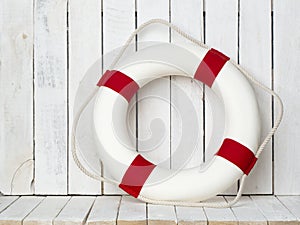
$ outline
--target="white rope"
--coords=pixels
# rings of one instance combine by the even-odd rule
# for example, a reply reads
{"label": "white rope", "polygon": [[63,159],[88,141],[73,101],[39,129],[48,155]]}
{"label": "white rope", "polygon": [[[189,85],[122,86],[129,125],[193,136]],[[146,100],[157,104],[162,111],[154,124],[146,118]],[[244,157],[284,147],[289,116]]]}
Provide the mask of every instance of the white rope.
{"label": "white rope", "polygon": [[[240,186],[238,192],[236,196],[232,201],[226,202],[193,202],[171,201],[160,200],[152,199],[139,195],[139,199],[149,203],[155,204],[168,205],[188,206],[195,207],[203,207],[222,208],[229,207],[237,203],[241,196],[247,175],[244,174],[241,178],[240,182]],[[269,142],[276,131],[282,119],[283,113],[283,104],[280,98],[274,91],[258,81],[238,64],[234,61],[230,60],[244,75],[247,78],[253,83],[268,93],[272,95],[277,102],[279,111],[276,119],[272,128],[267,135],[259,147],[255,155],[257,159],[258,158],[268,142]],[[76,136],[75,136],[78,123],[81,115],[84,110],[94,97],[100,87],[96,87],[92,94],[88,97],[84,104],[80,107],[74,119],[71,141],[72,143],[72,155],[76,164],[82,172],[94,179],[113,184],[119,185],[118,181],[111,179],[92,173],[85,168],[78,158],[76,150]],[[152,19],[139,26],[130,36],[121,50],[111,65],[110,68],[114,67],[120,59],[129,45],[137,34],[146,27],[151,24],[157,23],[165,25],[169,27],[175,31],[182,36],[194,43],[204,48],[209,49],[207,45],[189,35],[176,26],[164,20],[160,19]]]}

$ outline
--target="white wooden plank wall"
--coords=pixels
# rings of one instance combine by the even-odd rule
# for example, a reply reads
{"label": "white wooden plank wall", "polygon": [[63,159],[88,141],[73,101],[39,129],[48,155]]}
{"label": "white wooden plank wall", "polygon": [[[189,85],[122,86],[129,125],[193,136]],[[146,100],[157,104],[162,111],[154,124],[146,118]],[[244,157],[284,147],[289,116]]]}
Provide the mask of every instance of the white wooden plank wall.
{"label": "white wooden plank wall", "polygon": [[0,11],[1,15],[0,24],[1,31],[0,46],[0,143],[0,192],[7,194],[32,194],[34,190],[31,187],[31,183],[34,178],[33,147],[33,83],[32,85],[33,72],[33,0],[27,0],[20,2],[17,0],[6,0],[0,2]]}
{"label": "white wooden plank wall", "polygon": [[[103,0],[103,41],[102,39],[103,47],[103,52],[104,56],[108,56],[103,58],[103,67],[104,71],[109,67],[112,61],[118,52],[116,49],[123,45],[135,28],[135,0],[124,0],[120,1],[116,0]],[[123,193],[114,186],[110,184],[104,184],[104,194],[110,194]],[[106,173],[104,169],[104,175],[107,175],[107,171]]]}
{"label": "white wooden plank wall", "polygon": [[67,178],[68,174],[67,167],[67,133],[68,129],[67,124],[67,55],[68,48],[67,43],[67,1],[51,0],[41,1],[43,0],[35,0],[35,13],[34,17],[35,21],[34,64],[34,80],[35,124],[35,147],[34,151],[35,155],[35,169],[34,186],[36,194],[67,194]]}
{"label": "white wooden plank wall", "polygon": [[[239,46],[239,62],[244,67],[260,81],[267,86],[271,88],[272,83],[271,71],[272,67],[271,62],[272,60],[271,55],[272,51],[271,48],[272,44],[271,37],[271,2],[268,0],[248,0],[244,1],[240,1]],[[245,193],[266,194],[272,194],[272,147],[270,142],[265,149],[256,165],[255,169],[246,181]],[[262,132],[262,137],[265,137],[272,125],[272,113],[271,96],[267,94],[263,91],[257,88],[255,90],[258,97],[260,99],[259,106],[261,110]],[[256,55],[259,57],[254,57]]]}
{"label": "white wooden plank wall", "polygon": [[[100,77],[102,69],[102,63],[101,59],[102,49],[102,33],[101,2],[97,0],[88,1],[82,0],[73,0],[69,2],[69,72],[68,76],[69,78],[69,108],[68,112],[69,118],[69,153],[68,157],[69,163],[69,168],[68,192],[71,194],[101,194],[101,182],[91,179],[81,172],[73,160],[71,152],[71,134],[74,111],[74,102],[76,98],[76,92],[82,79],[90,67],[96,62],[95,68],[99,71],[98,73]],[[85,162],[82,158],[80,162]]]}
{"label": "white wooden plank wall", "polygon": [[[98,60],[99,77],[109,65],[117,52],[110,53],[124,43],[135,27],[150,19],[161,18],[170,21],[198,39],[202,39],[209,45],[223,52],[240,63],[260,81],[276,90],[281,95],[285,105],[285,115],[283,123],[274,139],[274,145],[269,144],[247,181],[245,193],[252,194],[300,194],[300,154],[297,147],[299,136],[299,104],[295,103],[300,91],[298,78],[300,49],[300,13],[300,2],[296,0],[253,0],[163,0],[158,2],[147,0],[72,0],[1,0],[0,5],[0,26],[1,30],[0,49],[0,192],[7,195],[14,194],[52,194],[56,195],[75,194],[118,194],[123,193],[113,186],[93,180],[81,173],[74,163],[71,155],[70,140],[76,91],[87,70]],[[135,104],[130,117],[130,125],[134,137],[137,133],[137,150],[148,150],[147,157],[157,163],[165,161],[165,167],[177,167],[181,162],[171,156],[176,152],[182,136],[180,123],[190,115],[179,115],[175,107],[183,105],[189,97],[190,104],[197,111],[196,122],[188,121],[194,126],[198,126],[199,137],[193,158],[187,166],[191,167],[211,158],[214,152],[203,152],[213,134],[210,107],[205,96],[209,91],[206,87],[203,92],[203,85],[185,78],[169,77],[155,81],[140,90],[136,99],[140,101]],[[163,25],[152,25],[137,36],[137,49],[145,47],[143,42],[156,41],[179,43],[186,41]],[[271,97],[255,88],[260,101],[263,123],[262,136],[270,129],[277,108]],[[238,183],[224,193],[230,194],[236,193]],[[163,141],[156,147],[158,138]],[[102,174],[108,175],[104,168]],[[102,54],[108,56],[101,59]],[[130,50],[135,49],[134,43]],[[150,94],[155,97],[147,98]]]}
{"label": "white wooden plank wall", "polygon": [[274,0],[273,8],[274,6],[274,88],[282,97],[285,107],[285,116],[281,128],[275,136],[274,151],[274,190],[276,194],[300,194],[300,169],[299,165],[300,153],[298,146],[300,141],[299,123],[300,109],[299,101],[297,100],[300,94],[300,81],[298,78],[300,67],[299,61],[300,49],[300,17],[299,12],[300,6],[300,2],[296,0],[290,0],[283,2],[278,0]]}

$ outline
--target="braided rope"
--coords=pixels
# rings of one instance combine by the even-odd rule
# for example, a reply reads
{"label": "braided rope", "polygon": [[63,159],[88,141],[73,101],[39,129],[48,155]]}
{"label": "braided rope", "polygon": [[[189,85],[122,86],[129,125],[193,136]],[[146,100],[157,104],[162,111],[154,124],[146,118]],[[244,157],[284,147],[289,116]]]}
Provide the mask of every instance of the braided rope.
{"label": "braided rope", "polygon": [[[167,205],[187,206],[194,207],[202,207],[221,208],[230,207],[237,203],[241,197],[247,175],[244,174],[241,178],[240,183],[239,189],[235,198],[228,202],[194,202],[172,201],[159,200],[155,199],[151,199],[141,195],[139,195],[139,199],[146,202],[154,204]],[[279,110],[277,118],[274,122],[274,125],[260,145],[255,155],[257,159],[258,158],[267,144],[269,142],[279,126],[281,122],[283,115],[283,104],[280,98],[274,91],[258,81],[238,64],[234,61],[230,60],[240,71],[244,76],[254,84],[261,88],[268,93],[273,96],[276,101],[277,101]],[[81,115],[84,110],[94,97],[100,87],[96,87],[92,94],[91,94],[80,108],[75,116],[73,126],[71,139],[72,155],[75,162],[79,169],[88,176],[94,179],[113,184],[119,185],[118,181],[108,178],[92,173],[86,169],[80,161],[77,155],[76,148],[76,136],[75,136],[78,123]],[[196,44],[203,48],[209,49],[209,47],[200,41],[194,38],[183,31],[178,27],[164,20],[160,19],[153,19],[144,23],[137,28],[130,36],[121,50],[112,63],[109,68],[113,68],[117,63],[120,59],[136,35],[142,30],[149,25],[157,23],[165,25],[169,27],[175,31],[183,37]]]}

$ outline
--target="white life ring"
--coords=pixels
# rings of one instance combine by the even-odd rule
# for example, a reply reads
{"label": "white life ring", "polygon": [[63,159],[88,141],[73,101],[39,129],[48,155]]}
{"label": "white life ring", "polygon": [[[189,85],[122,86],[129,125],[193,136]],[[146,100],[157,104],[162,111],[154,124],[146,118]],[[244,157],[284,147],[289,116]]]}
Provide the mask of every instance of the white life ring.
{"label": "white life ring", "polygon": [[[244,174],[249,174],[257,159],[255,155],[258,147],[260,136],[260,122],[258,106],[254,92],[247,80],[243,75],[230,61],[228,57],[214,49],[209,50],[196,46],[182,46],[170,44],[159,44],[144,49],[132,55],[124,65],[104,73],[98,84],[99,88],[94,107],[94,127],[99,146],[99,152],[104,165],[115,180],[119,181],[119,187],[131,195],[137,198],[142,196],[151,199],[181,201],[198,201],[205,200],[225,190],[233,184]],[[223,101],[225,109],[225,129],[223,143],[211,161],[203,168],[198,167],[176,171],[160,168],[145,158],[137,152],[133,151],[135,147],[130,142],[127,130],[126,119],[128,103],[138,89],[154,79],[162,77],[168,74],[184,74],[189,77],[201,81],[211,88]]]}

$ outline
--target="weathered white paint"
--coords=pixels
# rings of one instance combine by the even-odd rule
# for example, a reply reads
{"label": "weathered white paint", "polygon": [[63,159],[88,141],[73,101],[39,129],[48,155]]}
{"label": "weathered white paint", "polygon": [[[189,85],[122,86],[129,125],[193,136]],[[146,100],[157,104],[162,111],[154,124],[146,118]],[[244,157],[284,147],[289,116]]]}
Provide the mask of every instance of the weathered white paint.
{"label": "weathered white paint", "polygon": [[97,197],[95,201],[92,209],[87,219],[87,224],[90,225],[96,225],[100,223],[104,225],[115,225],[117,220],[117,217],[119,209],[120,201],[121,197],[119,196],[99,196],[101,197]]}
{"label": "weathered white paint", "polygon": [[275,224],[278,225],[288,224],[290,225],[299,224],[295,216],[291,214],[289,210],[283,205],[280,202],[276,197],[272,196],[253,196],[251,197],[257,206],[263,214],[267,220],[269,225]]}
{"label": "weathered white paint", "polygon": [[[4,0],[0,4],[1,23],[0,58],[1,62],[0,91],[0,154],[5,157],[0,157],[0,192],[7,194],[67,194],[69,189],[69,194],[101,194],[100,182],[94,181],[82,174],[75,166],[67,148],[67,140],[72,124],[73,105],[76,89],[87,68],[100,56],[102,43],[106,53],[123,44],[135,26],[135,19],[139,25],[149,19],[158,17],[170,20],[198,39],[201,33],[202,13],[202,0],[192,0],[187,4],[177,0],[155,2],[148,0],[135,0],[118,1],[103,0],[103,39],[101,35],[101,1],[92,0],[87,3],[82,0],[69,1],[69,18],[67,12],[67,0],[26,0],[22,1]],[[299,151],[297,151],[298,131],[298,117],[299,107],[294,100],[299,94],[299,82],[297,78],[299,49],[299,2],[295,0],[280,1],[274,0],[274,86],[284,100],[285,108],[285,116],[274,142],[274,194],[299,194],[300,186]],[[240,29],[238,29],[238,0],[211,0],[205,2],[206,21],[205,26],[205,35],[207,44],[220,50],[232,58],[237,59],[237,45],[238,31],[240,36],[240,63],[259,80],[270,86],[271,34],[271,1],[261,1],[259,9],[256,1],[240,1]],[[164,121],[164,130],[158,125],[159,132],[164,131],[164,141],[156,150],[148,154],[155,162],[168,157],[170,152],[176,150],[176,141],[181,137],[179,119],[171,108],[170,103],[156,97],[142,100],[143,96],[151,94],[179,104],[181,100],[169,80],[154,82],[140,91],[139,115],[139,146],[142,148],[151,142],[150,122],[157,117]],[[271,155],[267,148],[258,163],[256,169],[247,181],[245,193],[272,194]],[[169,29],[160,25],[152,25],[138,36],[138,41],[170,41]],[[177,85],[182,88],[201,113],[200,89],[197,85],[184,78],[172,78]],[[270,127],[270,98],[259,91],[258,95],[261,101],[261,109],[264,122],[264,131]],[[209,106],[205,104],[205,141],[208,145],[211,130]],[[197,164],[202,160],[200,145],[197,154],[189,166]],[[135,112],[130,118],[131,132],[135,134]],[[176,43],[183,40],[177,35],[171,32],[171,41]],[[105,184],[106,193],[118,193],[115,188]],[[103,60],[106,68],[115,54]],[[67,41],[67,19],[69,19],[69,43]],[[205,159],[209,159],[214,152],[208,152]],[[32,148],[35,139],[35,152]],[[35,89],[33,94],[33,76]],[[69,74],[67,67],[69,59]],[[157,119],[152,125],[156,126]]]}
{"label": "weathered white paint", "polygon": [[21,225],[52,225],[55,218],[60,212],[67,203],[69,201],[70,197],[65,197],[59,196],[61,197],[53,196],[47,196],[27,217],[23,220],[23,224]]}
{"label": "weathered white paint", "polygon": [[117,224],[122,225],[132,224],[133,225],[146,225],[147,223],[146,207],[146,203],[140,201],[130,196],[123,196],[120,204],[117,221]]}
{"label": "weathered white paint", "polygon": [[[300,152],[298,147],[300,143],[300,137],[299,133],[300,125],[299,121],[300,111],[300,104],[297,103],[297,99],[300,94],[300,85],[299,74],[300,66],[299,62],[300,48],[300,16],[299,14],[300,2],[296,0],[282,1],[274,0],[274,84],[274,88],[283,99],[285,110],[283,121],[275,137],[274,148],[275,146],[274,157],[274,192],[281,195],[288,194],[300,194],[300,168],[299,164],[300,158]],[[275,116],[277,115],[276,111],[277,107],[275,102]]]}
{"label": "weathered white paint", "polygon": [[[91,225],[102,224],[108,225],[117,224],[146,224],[148,217],[148,224],[175,224],[177,220],[178,225],[227,224],[255,225],[260,224],[299,224],[299,212],[300,200],[299,196],[282,196],[278,197],[270,196],[264,197],[260,196],[252,197],[243,196],[240,202],[230,208],[224,209],[211,209],[199,207],[180,207],[153,205],[148,205],[148,211],[146,204],[133,198],[125,195],[120,206],[120,196],[98,196],[94,202],[95,197],[73,197],[70,201],[70,197],[63,196],[35,197],[22,196],[16,201],[10,202],[18,197],[10,197],[0,196],[0,208],[2,203],[8,204],[4,211],[0,212],[0,224],[34,224],[52,224],[51,221],[56,217],[56,223],[61,224],[87,224]],[[217,197],[212,201],[226,201],[221,197]],[[226,197],[227,202],[234,197]]]}
{"label": "weathered white paint", "polygon": [[9,224],[18,225],[22,225],[22,220],[45,198],[41,197],[25,196],[27,197],[22,197],[13,203],[10,207],[3,211],[0,215],[0,225],[11,225]]}
{"label": "weathered white paint", "polygon": [[278,196],[279,201],[283,203],[293,215],[295,215],[299,221],[300,223],[300,196]]}
{"label": "weathered white paint", "polygon": [[[238,223],[235,216],[230,208],[220,208],[222,209],[214,208],[204,208],[205,213],[209,222],[209,224],[228,225],[237,225]],[[216,197],[210,200],[210,202],[218,202],[223,203],[226,201],[223,197],[219,196]]]}
{"label": "weathered white paint", "polygon": [[206,225],[207,223],[207,219],[205,214],[203,208],[197,207],[186,207],[176,206],[176,213],[177,221],[178,225],[190,225],[194,224],[199,225]]}
{"label": "weathered white paint", "polygon": [[[240,2],[240,33],[239,56],[240,64],[250,73],[262,83],[271,88],[272,77],[271,76],[271,14],[271,2],[268,0],[261,1],[257,0],[253,1],[247,0]],[[249,176],[246,181],[245,189],[244,193],[261,194],[272,194],[272,154],[271,143],[269,143],[262,154],[254,169]],[[270,131],[272,123],[272,115],[271,96],[256,86],[254,86],[257,96],[261,114],[262,128],[262,135],[264,138],[269,131]],[[256,7],[259,3],[260,7]]]}
{"label": "weathered white paint", "polygon": [[35,18],[34,67],[34,78],[35,90],[34,94],[35,106],[35,178],[34,182],[36,194],[67,194],[67,112],[67,19],[66,15],[67,11],[67,0],[35,0]]}
{"label": "weathered white paint", "polygon": [[7,194],[32,194],[31,182],[33,181],[33,107],[33,85],[32,85],[33,71],[33,0],[26,0],[22,1],[14,0],[4,0],[0,2],[0,13],[1,17],[0,24],[1,33],[0,44],[0,156],[0,192]]}
{"label": "weathered white paint", "polygon": [[[205,43],[214,48],[220,51],[232,59],[237,60],[238,50],[238,0],[213,0],[205,2],[206,19],[205,28]],[[212,114],[205,113],[205,148],[209,144],[210,138],[213,138],[212,129],[214,121],[211,119]],[[218,149],[215,149],[215,151],[210,151],[205,153],[205,159],[206,161],[212,158],[212,157]],[[227,194],[231,194],[236,193],[236,185],[234,185],[223,193]],[[209,103],[205,102],[205,109],[210,107]],[[216,141],[221,143],[221,140],[214,140]],[[211,91],[207,88],[206,86],[206,91]]]}
{"label": "weathered white paint", "polygon": [[174,206],[156,205],[148,204],[148,224],[151,225],[157,225],[161,224],[168,225],[175,225],[177,224],[177,220]]}
{"label": "weathered white paint", "polygon": [[[171,152],[173,156],[171,159],[171,168],[177,168],[181,166],[185,163],[183,159],[189,159],[189,161],[186,165],[186,167],[191,167],[199,165],[203,160],[203,84],[185,77],[173,76],[171,78],[171,127]],[[188,3],[178,0],[172,0],[170,5],[171,9],[171,22],[182,29],[189,34],[198,39],[202,39],[203,33],[203,0],[194,0]],[[190,43],[175,31],[171,31],[171,43]],[[180,143],[193,148],[192,149],[180,148]],[[191,132],[190,134],[187,130],[183,130],[183,123],[188,127]],[[192,130],[196,130],[197,132],[192,133]],[[191,111],[189,107],[185,106],[190,106],[193,110]]]}
{"label": "weathered white paint", "polygon": [[[120,1],[116,0],[103,0],[103,55],[103,61],[104,71],[109,67],[118,52],[116,49],[121,47],[125,43],[129,36],[135,29],[135,0],[124,0]],[[104,193],[109,194],[124,193],[117,188],[113,185],[109,184],[104,184]],[[104,168],[104,175],[109,177],[109,174],[105,172]],[[131,118],[135,121],[135,116]]]}
{"label": "weathered white paint", "polygon": [[[101,1],[95,0],[88,1],[82,0],[73,0],[69,2],[69,79],[69,147],[69,158],[68,156],[69,164],[69,181],[68,179],[69,188],[68,193],[73,194],[101,194],[101,182],[95,180],[90,178],[80,171],[73,159],[71,152],[71,135],[74,113],[77,112],[79,106],[74,104],[76,99],[76,103],[80,101],[75,97],[80,83],[84,76],[89,76],[88,80],[94,80],[93,74],[91,74],[94,70],[89,70],[92,65],[97,68],[99,77],[101,76],[102,70],[102,64],[100,58],[102,53],[101,46],[102,33],[101,30]],[[95,80],[93,85],[91,83],[91,91],[97,85]],[[99,161],[99,175],[101,172],[101,167]],[[83,164],[86,161],[80,158],[80,160]],[[85,97],[89,96],[87,92]],[[86,129],[91,129],[90,127],[86,127]]]}
{"label": "weathered white paint", "polygon": [[[239,225],[267,225],[268,223],[266,219],[259,209],[257,208],[255,204],[250,197],[246,196],[242,196],[239,202],[231,208],[238,221]],[[233,200],[234,197],[226,197],[226,200],[229,201]]]}
{"label": "weathered white paint", "polygon": [[1,196],[0,199],[0,213],[7,208],[15,201],[19,198],[16,196]]}
{"label": "weathered white paint", "polygon": [[76,196],[70,199],[70,200],[54,220],[53,223],[55,225],[64,225],[68,224],[69,225],[73,225],[84,224],[92,206],[94,202],[95,198],[96,197]]}

